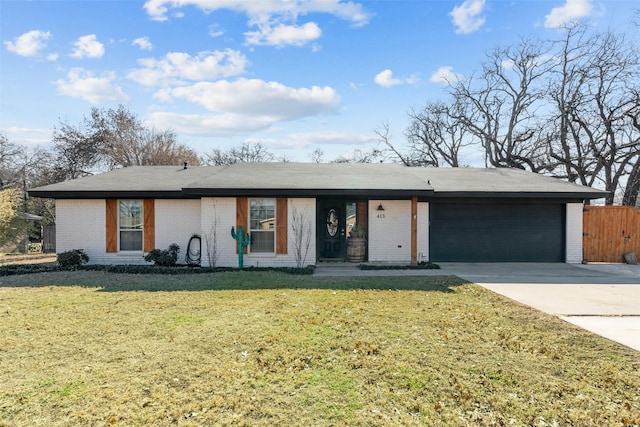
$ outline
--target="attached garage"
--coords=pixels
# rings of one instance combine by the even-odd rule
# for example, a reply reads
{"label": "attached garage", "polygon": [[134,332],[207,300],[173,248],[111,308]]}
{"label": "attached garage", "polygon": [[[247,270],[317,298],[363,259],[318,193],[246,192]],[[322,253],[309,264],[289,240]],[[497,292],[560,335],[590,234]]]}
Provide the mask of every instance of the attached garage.
{"label": "attached garage", "polygon": [[432,261],[439,262],[565,262],[565,211],[565,203],[499,202],[439,202],[430,203],[430,251]]}

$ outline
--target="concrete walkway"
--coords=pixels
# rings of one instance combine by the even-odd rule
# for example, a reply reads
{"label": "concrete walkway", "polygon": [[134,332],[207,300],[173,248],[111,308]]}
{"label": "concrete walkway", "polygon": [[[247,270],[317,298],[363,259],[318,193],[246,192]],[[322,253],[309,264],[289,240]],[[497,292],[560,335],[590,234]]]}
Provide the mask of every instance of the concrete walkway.
{"label": "concrete walkway", "polygon": [[391,276],[454,275],[475,283],[501,295],[555,316],[604,337],[640,351],[640,265],[606,264],[573,265],[569,264],[511,263],[440,263],[441,269],[437,270],[359,270],[356,265],[346,263],[318,264],[315,276]]}

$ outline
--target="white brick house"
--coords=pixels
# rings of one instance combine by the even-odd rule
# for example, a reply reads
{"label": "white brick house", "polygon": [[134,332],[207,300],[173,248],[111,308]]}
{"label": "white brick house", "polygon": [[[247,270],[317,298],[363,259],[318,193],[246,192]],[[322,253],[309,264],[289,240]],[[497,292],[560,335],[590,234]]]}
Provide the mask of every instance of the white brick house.
{"label": "white brick house", "polygon": [[[246,266],[295,266],[301,255],[296,255],[296,240],[309,238],[304,264],[347,260],[351,241],[347,228],[355,223],[364,231],[366,239],[360,255],[368,262],[415,263],[423,261],[498,262],[521,261],[578,263],[582,261],[582,210],[584,200],[604,197],[605,192],[514,169],[430,168],[407,168],[393,164],[242,163],[226,167],[135,167],[32,189],[30,196],[56,198],[57,252],[81,248],[87,252],[93,264],[144,264],[143,256],[153,248],[164,248],[175,242],[181,247],[181,263],[192,235],[200,236],[202,265],[207,267],[213,247],[217,266],[237,266],[237,242],[231,236],[231,228],[242,228],[252,236],[244,257]],[[304,236],[295,230],[300,222],[307,226]]]}

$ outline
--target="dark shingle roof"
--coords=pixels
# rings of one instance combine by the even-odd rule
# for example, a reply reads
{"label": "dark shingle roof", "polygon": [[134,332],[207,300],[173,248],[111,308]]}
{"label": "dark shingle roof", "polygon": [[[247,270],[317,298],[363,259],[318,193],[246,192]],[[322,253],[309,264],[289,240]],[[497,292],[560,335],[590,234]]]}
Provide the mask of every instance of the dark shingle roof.
{"label": "dark shingle roof", "polygon": [[434,187],[436,196],[440,194],[446,197],[476,195],[486,197],[491,195],[512,196],[526,196],[531,197],[537,194],[549,197],[558,196],[570,193],[578,194],[585,198],[597,198],[606,196],[606,192],[581,185],[571,183],[555,178],[533,173],[518,169],[502,168],[495,169],[489,168],[407,168],[412,172],[427,180]]}
{"label": "dark shingle roof", "polygon": [[183,197],[182,188],[192,182],[203,178],[222,168],[208,167],[191,167],[187,168],[172,166],[138,166],[115,170],[105,173],[57,183],[29,190],[30,195],[40,197],[69,198],[140,197],[144,195],[148,197]]}
{"label": "dark shingle roof", "polygon": [[433,189],[426,181],[417,175],[407,174],[405,168],[396,164],[384,164],[290,163],[248,163],[236,164],[200,180],[187,185],[184,190],[186,194],[213,195],[257,195],[278,192],[283,195],[313,196],[326,195],[358,195],[364,193],[381,196],[431,193]]}
{"label": "dark shingle roof", "polygon": [[150,166],[126,168],[98,175],[41,187],[30,190],[31,196],[62,198],[105,198],[144,197],[167,198],[214,196],[249,196],[272,195],[298,197],[332,196],[365,197],[404,197],[417,196],[423,199],[433,197],[494,197],[597,198],[604,197],[606,192],[544,176],[514,169],[442,168],[409,168],[393,164],[239,163],[228,167],[194,167]]}

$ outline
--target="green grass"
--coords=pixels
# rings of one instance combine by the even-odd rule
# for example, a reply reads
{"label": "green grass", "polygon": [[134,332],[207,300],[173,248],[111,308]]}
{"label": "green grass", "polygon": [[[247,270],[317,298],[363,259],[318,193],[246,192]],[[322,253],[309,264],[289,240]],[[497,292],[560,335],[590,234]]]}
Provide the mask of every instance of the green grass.
{"label": "green grass", "polygon": [[640,355],[633,351],[544,314],[513,303],[455,277],[322,278],[270,272],[236,272],[179,276],[130,275],[85,271],[0,277],[0,426],[117,425],[135,426],[158,425],[202,426],[213,425],[423,425],[427,426],[528,425],[631,426],[640,424]]}

